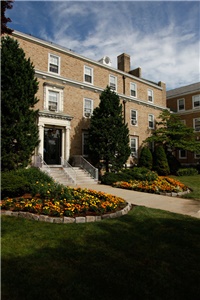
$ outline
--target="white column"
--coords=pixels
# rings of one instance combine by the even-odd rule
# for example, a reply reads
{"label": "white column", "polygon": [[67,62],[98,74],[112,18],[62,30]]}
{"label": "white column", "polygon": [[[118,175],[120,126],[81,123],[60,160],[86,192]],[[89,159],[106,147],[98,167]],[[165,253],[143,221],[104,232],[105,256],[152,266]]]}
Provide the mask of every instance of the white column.
{"label": "white column", "polygon": [[65,129],[66,128],[62,129],[62,143],[61,158],[61,164],[63,164],[63,159],[66,159],[65,148],[66,139],[65,138]]}
{"label": "white column", "polygon": [[39,138],[40,142],[38,148],[38,154],[42,156],[42,160],[43,158],[43,154],[44,150],[43,152],[44,148],[43,150],[44,146],[44,124],[40,124],[38,125],[39,129]]}
{"label": "white column", "polygon": [[65,127],[66,131],[66,140],[65,138],[66,142],[66,148],[65,146],[66,152],[66,160],[68,161],[69,160],[70,152],[70,126],[69,125]]}

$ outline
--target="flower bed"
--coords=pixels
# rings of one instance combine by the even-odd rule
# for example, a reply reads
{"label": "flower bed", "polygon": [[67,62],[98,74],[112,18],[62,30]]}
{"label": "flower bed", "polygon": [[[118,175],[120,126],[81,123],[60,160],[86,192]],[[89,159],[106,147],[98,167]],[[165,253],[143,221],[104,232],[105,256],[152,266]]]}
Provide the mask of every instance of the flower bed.
{"label": "flower bed", "polygon": [[188,187],[186,186],[182,183],[177,180],[171,178],[166,176],[157,176],[159,177],[155,180],[151,182],[145,181],[131,180],[128,182],[121,181],[113,184],[114,188],[115,187],[134,190],[143,192],[156,193],[158,194],[163,193],[180,193],[188,191]]}
{"label": "flower bed", "polygon": [[[47,185],[48,189],[45,189],[45,185],[43,183],[39,186],[43,188],[42,198],[40,193],[32,197],[31,195],[15,198],[7,198],[2,201],[1,205],[1,209],[6,210],[27,212],[57,217],[67,216],[68,217],[91,215],[100,215],[111,212],[114,212],[124,208],[127,204],[123,199],[109,194],[98,192],[91,190],[77,188],[77,189],[63,187],[59,186],[60,190],[60,193],[56,192],[55,191],[50,184]],[[51,197],[57,193],[57,196],[53,198]]]}

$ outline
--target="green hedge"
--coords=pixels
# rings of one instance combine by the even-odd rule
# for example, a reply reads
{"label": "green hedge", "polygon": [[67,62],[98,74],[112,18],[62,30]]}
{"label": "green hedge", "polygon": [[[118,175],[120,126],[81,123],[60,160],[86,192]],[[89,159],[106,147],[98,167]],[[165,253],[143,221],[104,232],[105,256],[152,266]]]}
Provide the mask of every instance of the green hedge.
{"label": "green hedge", "polygon": [[34,185],[36,181],[49,183],[53,182],[53,179],[47,174],[43,172],[36,168],[30,168],[26,169],[20,169],[16,171],[12,171],[2,172],[1,177],[1,197],[2,199],[6,197],[16,197],[21,196],[25,193],[31,193],[33,185]]}
{"label": "green hedge", "polygon": [[198,175],[198,170],[194,168],[181,168],[183,169],[179,169],[177,172],[177,175],[180,176],[187,176]]}
{"label": "green hedge", "polygon": [[111,185],[116,182],[119,181],[125,181],[127,182],[131,180],[140,180],[155,181],[158,176],[156,172],[153,172],[144,167],[133,167],[135,168],[126,169],[118,173],[105,173],[102,177],[101,182],[102,184]]}

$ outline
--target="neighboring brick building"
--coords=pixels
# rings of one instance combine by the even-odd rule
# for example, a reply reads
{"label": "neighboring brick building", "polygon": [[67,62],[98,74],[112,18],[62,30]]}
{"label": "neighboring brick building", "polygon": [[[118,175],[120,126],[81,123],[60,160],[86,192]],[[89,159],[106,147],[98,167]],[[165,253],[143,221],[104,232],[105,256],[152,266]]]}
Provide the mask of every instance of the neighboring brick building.
{"label": "neighboring brick building", "polygon": [[[180,116],[180,118],[188,127],[192,127],[197,134],[197,140],[200,140],[200,82],[196,83],[185,86],[171,90],[167,91],[167,107],[174,113]],[[182,150],[175,154],[182,165],[195,165],[200,162],[200,153],[193,153],[183,150]]]}
{"label": "neighboring brick building", "polygon": [[89,126],[90,116],[94,108],[99,105],[99,96],[108,84],[118,94],[123,105],[123,111],[126,123],[128,123],[130,138],[130,143],[132,154],[127,163],[128,165],[137,163],[138,153],[143,141],[150,135],[156,120],[163,109],[166,109],[166,90],[165,83],[160,82],[155,83],[142,78],[140,67],[134,70],[130,70],[130,56],[124,53],[118,56],[118,69],[112,68],[110,59],[106,56],[99,61],[95,61],[82,56],[68,49],[20,32],[13,31],[13,38],[17,39],[21,48],[25,51],[26,57],[31,59],[35,68],[35,75],[39,82],[39,90],[36,96],[40,99],[35,108],[39,110],[39,117],[38,121],[40,140],[40,144],[35,153],[36,155],[41,154],[47,164],[52,165],[57,165],[61,164],[61,158],[66,160],[75,155],[80,155],[87,156],[87,131]]}

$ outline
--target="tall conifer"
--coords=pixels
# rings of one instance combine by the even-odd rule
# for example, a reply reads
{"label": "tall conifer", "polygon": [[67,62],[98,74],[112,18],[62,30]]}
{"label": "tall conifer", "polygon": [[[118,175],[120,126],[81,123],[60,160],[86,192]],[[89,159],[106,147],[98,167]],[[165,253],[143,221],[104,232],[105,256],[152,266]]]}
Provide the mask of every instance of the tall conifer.
{"label": "tall conifer", "polygon": [[122,106],[120,102],[119,96],[108,87],[100,94],[100,102],[99,107],[95,108],[92,115],[91,120],[91,124],[89,130],[89,147],[91,155],[93,162],[98,163],[102,162],[105,165],[106,171],[112,170],[113,171],[117,171],[121,169],[126,162],[130,154],[129,139],[129,131],[127,126],[124,122],[122,114]]}
{"label": "tall conifer", "polygon": [[38,89],[38,83],[34,76],[34,68],[30,60],[25,58],[25,53],[19,46],[18,42],[9,36],[4,36],[1,40],[2,74],[1,105],[2,110],[1,115],[1,123],[2,127],[1,132],[1,166],[2,170],[9,170],[27,166],[34,151],[39,142],[38,137],[37,119],[38,111],[34,110],[34,107],[38,100],[35,95]]}

